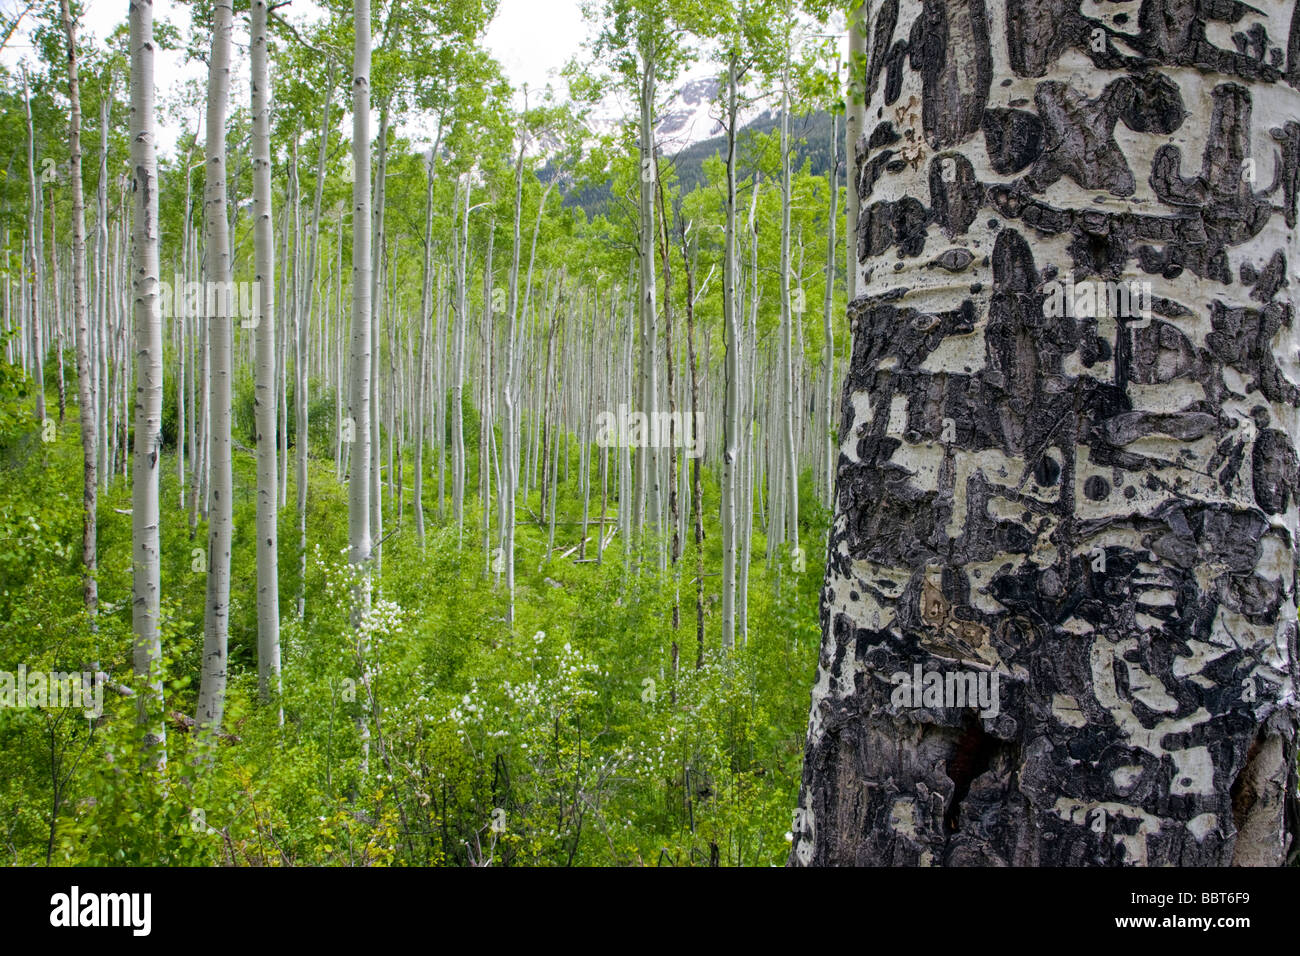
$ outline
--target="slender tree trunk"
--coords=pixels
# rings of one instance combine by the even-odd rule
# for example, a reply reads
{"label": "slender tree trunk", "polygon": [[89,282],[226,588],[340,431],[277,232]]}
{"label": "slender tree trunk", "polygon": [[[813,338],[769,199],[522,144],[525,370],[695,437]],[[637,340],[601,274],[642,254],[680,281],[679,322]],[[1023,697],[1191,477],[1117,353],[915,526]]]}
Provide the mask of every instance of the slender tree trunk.
{"label": "slender tree trunk", "polygon": [[[900,79],[922,95],[905,106],[895,66],[882,85],[877,55],[866,80],[869,116],[883,116],[860,155],[862,267],[850,315],[856,335],[842,393],[842,449],[822,608],[822,634],[791,864],[1281,866],[1295,837],[1297,714],[1296,571],[1297,510],[1295,289],[1283,277],[1300,252],[1294,183],[1300,172],[1300,70],[1293,41],[1287,74],[1240,52],[1205,11],[1187,10],[1177,36],[1149,17],[1095,46],[1056,7],[1012,2],[1003,14],[957,0],[900,0],[882,5],[871,47],[883,55],[920,22],[935,24]],[[1242,12],[1233,29],[1272,47],[1277,10]],[[1264,163],[1279,170],[1271,188],[1253,180],[1255,153],[1272,138]],[[1142,50],[1141,73],[1116,50]],[[954,277],[935,281],[934,263]]]}
{"label": "slender tree trunk", "polygon": [[163,723],[160,624],[161,577],[160,573],[159,486],[162,446],[163,342],[159,289],[158,179],[155,146],[155,96],[152,0],[132,0],[129,7],[131,72],[130,142],[133,183],[132,275],[137,373],[132,523],[133,533],[133,670],[136,680],[137,718],[144,731],[144,743],[152,764],[160,768],[165,762],[165,727]]}
{"label": "slender tree trunk", "polygon": [[697,647],[696,668],[702,667],[705,647],[704,599],[704,555],[703,548],[704,534],[702,514],[703,500],[701,469],[703,437],[700,433],[698,364],[696,356],[694,303],[696,294],[694,283],[694,267],[688,251],[687,224],[678,219],[678,233],[685,283],[685,304],[687,324],[687,354],[690,377],[690,410],[692,435],[700,445],[700,453],[691,459],[691,475],[692,489],[690,505],[693,520],[696,561],[695,572]]}
{"label": "slender tree trunk", "polygon": [[516,341],[519,312],[518,282],[521,253],[521,227],[523,167],[526,142],[524,121],[521,115],[519,133],[519,149],[515,170],[515,193],[512,256],[507,305],[508,319],[505,361],[505,379],[503,385],[503,450],[506,466],[503,470],[504,486],[501,491],[502,556],[508,594],[507,627],[513,630],[515,581],[514,563],[515,499],[518,476],[518,455],[520,435],[518,403],[516,391]]}
{"label": "slender tree trunk", "polygon": [[[251,70],[255,280],[257,300],[254,325],[256,346],[255,411],[257,474],[257,551],[258,686],[261,699],[266,703],[280,692],[279,596],[278,577],[278,528],[275,366],[276,352],[274,250],[271,169],[270,116],[271,92],[267,44],[267,0],[252,0],[251,21]],[[304,440],[300,429],[298,441]]]}
{"label": "slender tree trunk", "polygon": [[727,138],[723,284],[724,331],[726,345],[725,370],[725,401],[723,417],[722,482],[721,496],[722,554],[721,642],[724,652],[734,647],[736,630],[737,474],[740,450],[741,335],[737,286],[739,269],[736,248],[736,142],[738,107],[737,59],[734,53],[728,58],[727,99]]}
{"label": "slender tree trunk", "polygon": [[361,576],[357,591],[357,613],[368,609],[370,601],[371,525],[370,519],[371,459],[371,280],[370,111],[371,26],[369,0],[354,0],[353,121],[353,188],[351,386],[348,418],[344,422],[345,438],[350,440],[349,501],[349,532],[350,558]]}
{"label": "slender tree trunk", "polygon": [[[64,364],[64,351],[66,336],[64,325],[64,316],[58,292],[60,283],[60,270],[58,265],[57,242],[55,231],[57,220],[52,215],[50,224],[51,234],[50,238],[51,280],[49,302],[52,306],[52,319],[57,357],[58,379],[59,424],[62,425],[66,417],[66,384]],[[38,190],[38,204],[43,202],[43,194]]]}
{"label": "slender tree trunk", "polygon": [[453,500],[453,514],[457,529],[457,543],[458,551],[462,546],[464,515],[465,454],[462,396],[464,375],[467,298],[466,291],[467,283],[471,181],[467,173],[465,185],[462,224],[460,229],[461,247],[457,255],[457,272],[456,285],[457,305],[452,347],[452,384]]}
{"label": "slender tree trunk", "polygon": [[790,89],[790,36],[786,36],[786,58],[782,78],[782,114],[780,128],[780,146],[782,169],[781,197],[782,203],[780,249],[780,270],[782,341],[781,396],[783,407],[782,421],[785,459],[783,463],[786,481],[780,497],[789,498],[783,509],[788,519],[788,532],[785,537],[795,555],[799,555],[798,498],[799,494],[798,483],[799,473],[795,444],[795,399],[794,358],[792,340],[793,312],[791,297],[791,177],[789,116],[791,104]]}
{"label": "slender tree trunk", "polygon": [[667,481],[668,493],[668,514],[671,537],[669,557],[673,581],[672,625],[673,637],[671,653],[674,695],[680,654],[677,633],[680,627],[680,575],[681,539],[678,522],[678,473],[679,461],[677,449],[684,436],[678,433],[678,420],[674,374],[675,358],[673,350],[672,286],[669,229],[662,182],[657,181],[657,197],[659,209],[659,232],[660,252],[663,266],[666,390],[669,416],[668,469]]}
{"label": "slender tree trunk", "polygon": [[423,507],[423,455],[426,409],[426,380],[428,373],[433,280],[432,273],[432,243],[435,151],[430,149],[426,163],[426,196],[421,299],[419,350],[419,374],[417,378],[415,402],[416,408],[413,454],[414,473],[413,506],[418,546],[423,549],[425,542],[425,525]]}
{"label": "slender tree trunk", "polygon": [[[640,320],[640,409],[652,430],[658,398],[656,348],[657,336],[657,309],[655,299],[655,225],[653,191],[658,172],[654,141],[653,114],[656,91],[656,63],[651,51],[643,49],[637,52],[641,60],[640,113],[639,139],[641,177],[639,198]],[[646,522],[647,502],[649,506],[649,526],[656,535],[660,532],[658,451],[653,435],[649,435],[636,455],[636,509],[634,525],[638,552],[643,546],[642,536]],[[662,549],[660,551],[660,571],[664,569]]]}
{"label": "slender tree trunk", "polygon": [[490,572],[491,560],[490,546],[491,524],[491,491],[490,456],[494,438],[495,350],[493,288],[493,261],[495,222],[493,218],[488,224],[488,237],[483,270],[483,304],[481,346],[481,378],[482,400],[480,410],[479,458],[480,484],[479,504],[481,511],[482,543],[484,554],[484,577]]}
{"label": "slender tree trunk", "polygon": [[[857,0],[849,9],[847,20],[848,36],[848,64],[845,95],[845,154],[847,193],[845,244],[847,301],[852,302],[856,296],[858,264],[857,248],[858,242],[859,203],[857,190],[856,153],[866,120],[865,81],[867,74],[866,46],[871,5],[865,0]],[[882,47],[880,55],[882,59],[886,51]]]}
{"label": "slender tree trunk", "polygon": [[72,193],[72,257],[73,322],[76,336],[79,415],[83,453],[83,535],[82,539],[83,599],[88,614],[93,622],[97,609],[97,502],[98,424],[96,420],[96,401],[87,312],[84,204],[82,185],[81,118],[78,66],[79,58],[76,47],[76,23],[70,13],[68,0],[61,0],[62,21],[67,43],[70,114],[69,121],[70,185]]}
{"label": "slender tree trunk", "polygon": [[207,279],[221,292],[206,297],[216,310],[208,315],[209,348],[211,365],[211,514],[209,523],[207,595],[201,681],[195,721],[211,736],[221,729],[227,674],[230,572],[233,516],[232,505],[231,417],[232,310],[230,245],[226,204],[226,180],[225,121],[229,96],[231,41],[233,10],[230,0],[215,0],[213,34],[209,65],[206,142],[205,208]]}
{"label": "slender tree trunk", "polygon": [[[832,113],[829,147],[830,159],[828,176],[829,190],[828,229],[825,287],[823,306],[823,385],[820,429],[824,437],[824,502],[829,509],[833,504],[835,456],[834,451],[835,441],[832,432],[831,407],[835,374],[834,332],[832,316],[836,270],[835,264],[838,199],[837,114]],[[854,202],[850,196],[850,206]]]}
{"label": "slender tree trunk", "polygon": [[387,141],[389,129],[389,104],[385,101],[381,107],[373,195],[373,232],[370,316],[371,327],[370,388],[371,440],[370,447],[370,524],[374,540],[373,555],[377,572],[382,566],[383,512],[382,450],[381,353],[381,311],[384,305],[385,223],[387,164]]}
{"label": "slender tree trunk", "polygon": [[42,335],[44,315],[42,308],[42,265],[43,221],[42,208],[36,183],[35,137],[26,67],[22,69],[24,99],[27,130],[27,157],[29,194],[27,260],[30,273],[24,285],[30,290],[29,298],[30,308],[28,313],[33,343],[33,369],[35,381],[35,414],[38,425],[43,426],[46,415],[44,373],[45,348]]}
{"label": "slender tree trunk", "polygon": [[275,338],[276,370],[280,398],[276,404],[279,424],[276,435],[278,446],[277,467],[278,501],[286,501],[288,496],[289,432],[289,347],[293,325],[292,312],[293,298],[291,252],[298,242],[296,225],[290,221],[290,215],[296,208],[297,183],[296,133],[287,167],[284,206],[281,213],[281,240],[279,282],[279,295],[275,297],[279,320],[278,326],[286,331]]}
{"label": "slender tree trunk", "polygon": [[111,453],[110,436],[116,433],[109,428],[110,409],[114,396],[109,379],[111,355],[110,342],[111,326],[109,313],[113,301],[110,295],[110,282],[118,273],[110,273],[108,265],[110,248],[107,158],[108,146],[108,126],[107,109],[113,86],[110,73],[107,95],[101,99],[100,125],[99,173],[96,194],[97,219],[96,224],[94,298],[91,307],[90,349],[96,383],[94,390],[98,448],[97,459],[100,487],[106,489],[114,468],[114,459]]}

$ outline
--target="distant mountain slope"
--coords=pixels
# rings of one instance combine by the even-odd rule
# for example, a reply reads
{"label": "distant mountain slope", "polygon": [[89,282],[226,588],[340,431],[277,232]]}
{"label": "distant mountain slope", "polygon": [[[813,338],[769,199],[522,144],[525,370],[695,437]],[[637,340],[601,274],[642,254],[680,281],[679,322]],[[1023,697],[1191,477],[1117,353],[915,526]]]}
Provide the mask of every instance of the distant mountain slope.
{"label": "distant mountain slope", "polygon": [[[662,120],[659,126],[662,159],[672,164],[678,184],[685,193],[705,184],[704,163],[713,156],[725,157],[726,137],[720,134],[675,149],[673,139],[690,139],[688,130],[697,130],[707,123],[717,126],[704,110],[712,96],[712,87],[707,90],[701,89],[695,111],[685,109]],[[829,162],[830,114],[820,110],[808,115],[792,115],[791,136],[795,146],[792,166],[798,170],[807,159],[812,175],[825,176]],[[752,139],[758,135],[766,135],[778,128],[780,113],[773,111],[765,111],[741,129],[738,139],[738,169],[741,180],[752,176],[754,165]],[[608,184],[567,191],[563,196],[564,205],[581,207],[589,218],[605,211],[611,199]],[[554,171],[549,167],[539,171],[539,178],[547,182]],[[839,148],[841,169],[843,165],[842,144]]]}

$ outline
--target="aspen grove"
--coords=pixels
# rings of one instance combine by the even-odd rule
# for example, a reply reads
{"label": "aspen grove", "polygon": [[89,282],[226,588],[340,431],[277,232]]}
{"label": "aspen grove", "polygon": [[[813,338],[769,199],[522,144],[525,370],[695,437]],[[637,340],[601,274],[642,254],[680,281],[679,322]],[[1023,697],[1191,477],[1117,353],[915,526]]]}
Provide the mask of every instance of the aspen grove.
{"label": "aspen grove", "polygon": [[[1293,844],[1283,818],[1296,793],[1297,342],[1293,310],[1300,147],[1300,18],[1291,2],[1236,6],[1244,43],[1209,50],[1202,11],[1200,47],[1151,26],[1094,20],[1076,0],[1049,14],[1005,0],[585,0],[566,64],[541,85],[516,80],[492,43],[501,16],[545,17],[545,2],[374,0],[124,0],[110,13],[83,0],[6,0],[0,7],[0,846],[14,865],[700,865],[1041,863],[1283,863]],[[33,696],[36,673],[83,675],[100,713]],[[1111,279],[1144,316],[1112,315],[1075,293]],[[1088,739],[1115,783],[1088,788],[1065,757]]]}

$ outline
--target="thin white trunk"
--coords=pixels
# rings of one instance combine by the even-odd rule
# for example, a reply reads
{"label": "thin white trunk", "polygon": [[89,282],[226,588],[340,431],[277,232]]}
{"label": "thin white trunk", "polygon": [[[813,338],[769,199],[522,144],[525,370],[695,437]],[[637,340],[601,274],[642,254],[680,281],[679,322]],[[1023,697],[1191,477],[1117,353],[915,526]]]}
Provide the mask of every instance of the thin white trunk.
{"label": "thin white trunk", "polygon": [[[226,684],[232,520],[231,401],[232,318],[227,296],[212,296],[217,310],[207,318],[211,369],[210,417],[211,493],[212,500],[208,542],[208,572],[204,643],[196,722],[212,735],[221,728]],[[231,278],[230,243],[226,204],[225,120],[229,95],[233,8],[231,0],[215,0],[207,105],[205,199],[207,280],[227,289]]]}
{"label": "thin white trunk", "polygon": [[28,182],[29,190],[28,231],[29,238],[25,252],[30,272],[25,286],[30,290],[28,317],[32,339],[32,365],[35,381],[35,414],[38,425],[42,426],[46,415],[43,368],[45,352],[42,336],[42,254],[43,211],[36,184],[35,139],[26,67],[22,71],[27,133]]}
{"label": "thin white trunk", "polygon": [[80,423],[83,452],[83,537],[82,541],[83,599],[87,612],[93,621],[97,610],[97,526],[96,522],[98,447],[98,424],[96,420],[95,389],[87,314],[84,203],[82,183],[81,118],[78,65],[79,59],[76,49],[76,24],[70,13],[68,0],[61,0],[62,20],[67,43],[70,110],[69,127],[70,183],[72,194],[72,256],[73,319],[76,337]]}
{"label": "thin white trunk", "polygon": [[857,267],[857,237],[860,201],[857,194],[857,178],[855,157],[857,144],[862,134],[866,116],[863,83],[867,70],[866,57],[867,27],[870,13],[868,0],[860,0],[851,6],[848,15],[848,63],[846,88],[845,147],[846,181],[848,187],[845,240],[846,248],[846,281],[847,299],[850,303],[856,297]]}
{"label": "thin white trunk", "polygon": [[362,581],[358,586],[359,610],[369,608],[369,568],[371,557],[370,495],[371,393],[371,251],[370,146],[369,137],[371,38],[370,0],[354,0],[355,37],[352,86],[353,100],[353,188],[351,386],[348,418],[344,421],[344,441],[350,441],[349,504],[349,537],[351,562],[361,571]]}
{"label": "thin white trunk", "polygon": [[783,404],[784,456],[783,469],[785,473],[788,498],[783,509],[788,519],[788,534],[786,539],[796,554],[799,547],[798,507],[798,464],[796,458],[794,430],[795,403],[794,360],[792,337],[793,315],[791,296],[791,175],[789,117],[791,104],[790,89],[790,37],[786,35],[786,57],[782,78],[782,111],[780,131],[780,146],[782,166],[782,207],[780,245],[780,264],[782,339],[782,381],[781,396]]}
{"label": "thin white trunk", "polygon": [[265,702],[280,693],[280,663],[278,577],[278,526],[275,368],[276,346],[270,128],[271,93],[267,44],[267,0],[252,0],[251,31],[251,82],[255,281],[257,300],[255,311],[255,418],[257,470],[257,555],[258,685],[260,697]]}
{"label": "thin white trunk", "polygon": [[832,432],[832,405],[835,374],[834,333],[832,315],[836,268],[835,264],[838,197],[837,116],[832,112],[829,147],[830,157],[828,177],[829,191],[828,232],[825,285],[823,305],[823,359],[822,432],[824,443],[824,503],[829,509],[833,504],[835,473],[835,444]]}
{"label": "thin white trunk", "polygon": [[155,93],[152,0],[132,0],[129,7],[131,72],[130,144],[133,187],[132,271],[137,374],[132,522],[133,530],[133,670],[136,679],[137,719],[144,729],[144,743],[155,767],[165,764],[165,726],[162,719],[161,645],[159,627],[161,589],[159,511],[159,479],[161,468],[163,380],[163,341],[159,289],[159,260],[158,191],[154,113]]}
{"label": "thin white trunk", "polygon": [[736,57],[734,53],[728,58],[727,103],[727,139],[723,285],[724,334],[726,338],[725,395],[721,501],[722,547],[722,602],[721,642],[724,652],[734,647],[736,630],[737,473],[741,446],[740,437],[741,339],[737,297],[738,265],[736,249],[736,133],[738,102]]}

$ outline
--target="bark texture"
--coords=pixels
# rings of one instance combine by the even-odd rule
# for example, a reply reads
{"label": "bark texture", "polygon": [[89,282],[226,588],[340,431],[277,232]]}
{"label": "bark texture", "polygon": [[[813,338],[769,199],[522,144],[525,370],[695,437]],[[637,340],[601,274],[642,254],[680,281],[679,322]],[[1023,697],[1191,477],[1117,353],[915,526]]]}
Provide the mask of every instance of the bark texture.
{"label": "bark texture", "polygon": [[134,474],[132,484],[133,562],[133,672],[137,680],[138,720],[144,729],[144,742],[156,767],[165,764],[165,724],[162,718],[163,686],[161,667],[160,609],[161,603],[159,479],[162,452],[163,338],[159,290],[158,184],[155,133],[155,86],[152,0],[133,0],[129,7],[131,66],[131,113],[130,128],[132,188],[132,278],[137,378],[134,417]]}
{"label": "bark texture", "polygon": [[[849,309],[855,340],[843,390],[835,514],[822,601],[823,636],[790,862],[795,865],[1280,865],[1294,837],[1297,723],[1297,416],[1300,370],[1295,323],[1297,185],[1300,181],[1300,22],[1293,3],[1206,4],[1145,0],[1133,15],[1071,0],[884,0],[872,22],[866,80],[867,121],[856,147],[858,294]],[[996,715],[958,706],[903,706],[891,675],[924,670],[999,675]],[[1069,283],[1150,283],[1149,310],[1056,310],[1054,296]]]}

